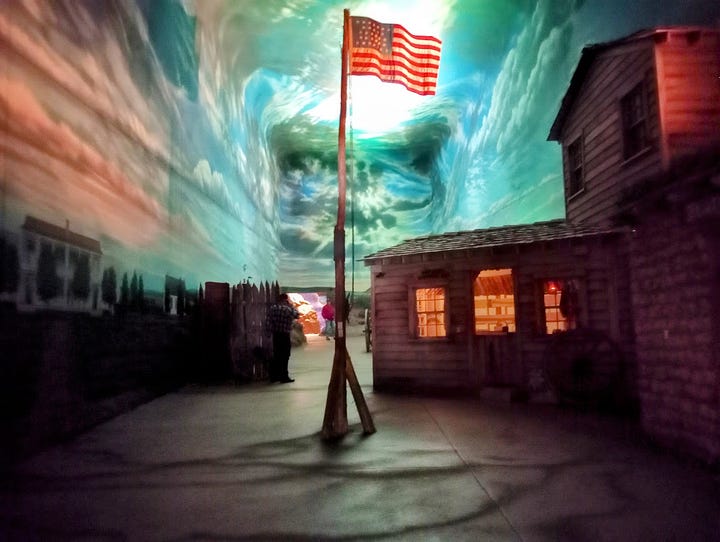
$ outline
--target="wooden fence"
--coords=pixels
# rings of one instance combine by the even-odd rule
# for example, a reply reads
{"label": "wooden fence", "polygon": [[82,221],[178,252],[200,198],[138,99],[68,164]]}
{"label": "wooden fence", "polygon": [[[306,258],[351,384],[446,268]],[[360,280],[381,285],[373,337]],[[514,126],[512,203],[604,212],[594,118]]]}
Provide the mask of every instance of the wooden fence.
{"label": "wooden fence", "polygon": [[261,380],[267,377],[267,362],[272,354],[272,338],[264,333],[264,325],[267,309],[281,291],[278,283],[258,285],[243,283],[230,287],[229,283],[218,283],[206,282],[205,287],[205,294],[201,304],[203,347],[206,357],[209,376],[217,378],[233,378],[237,381]]}
{"label": "wooden fence", "polygon": [[233,287],[231,301],[231,315],[230,346],[234,375],[241,378],[251,380],[263,379],[267,377],[267,361],[272,354],[272,338],[265,333],[264,326],[267,310],[270,304],[274,303],[280,291],[279,285],[275,283],[271,285],[267,283],[258,286],[244,283]]}

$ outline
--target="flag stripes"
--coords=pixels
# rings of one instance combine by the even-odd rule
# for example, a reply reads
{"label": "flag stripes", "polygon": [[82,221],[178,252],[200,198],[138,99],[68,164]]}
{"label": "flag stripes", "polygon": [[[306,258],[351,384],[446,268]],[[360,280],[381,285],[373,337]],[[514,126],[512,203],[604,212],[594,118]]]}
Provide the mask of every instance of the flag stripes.
{"label": "flag stripes", "polygon": [[352,40],[350,54],[350,75],[374,75],[383,81],[401,84],[411,91],[423,95],[435,95],[440,60],[441,40],[431,36],[416,36],[407,31],[403,26],[396,24],[384,24],[365,17],[351,17]]}

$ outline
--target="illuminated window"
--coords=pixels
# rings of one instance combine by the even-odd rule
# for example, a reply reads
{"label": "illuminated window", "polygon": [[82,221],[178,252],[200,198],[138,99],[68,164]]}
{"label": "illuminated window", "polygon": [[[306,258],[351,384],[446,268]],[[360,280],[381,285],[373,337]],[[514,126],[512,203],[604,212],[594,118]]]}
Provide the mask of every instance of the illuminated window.
{"label": "illuminated window", "polygon": [[542,285],[543,297],[543,311],[545,334],[552,334],[561,332],[576,328],[579,309],[578,292],[576,281],[572,280],[545,280]]}
{"label": "illuminated window", "polygon": [[583,168],[583,155],[582,138],[578,138],[568,146],[567,150],[568,164],[569,195],[573,195],[582,190],[584,185]]}
{"label": "illuminated window", "polygon": [[648,123],[647,106],[644,92],[645,86],[641,83],[633,88],[629,93],[622,98],[621,103],[623,132],[624,156],[627,159],[637,154],[649,146]]}
{"label": "illuminated window", "polygon": [[498,270],[484,270],[478,273],[473,284],[474,311],[475,333],[506,332],[512,332],[516,331],[515,318],[514,291],[512,269],[500,269]]}
{"label": "illuminated window", "polygon": [[416,327],[417,337],[425,338],[434,337],[446,337],[446,333],[445,306],[446,292],[444,287],[435,287],[433,288],[417,288],[415,291],[415,301],[417,322]]}

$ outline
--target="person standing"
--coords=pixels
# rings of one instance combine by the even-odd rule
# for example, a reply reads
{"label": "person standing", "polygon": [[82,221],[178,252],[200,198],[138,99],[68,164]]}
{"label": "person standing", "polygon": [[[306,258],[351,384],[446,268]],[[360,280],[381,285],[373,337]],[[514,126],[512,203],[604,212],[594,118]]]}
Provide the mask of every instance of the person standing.
{"label": "person standing", "polygon": [[269,371],[270,382],[290,383],[295,381],[289,377],[288,366],[291,349],[291,333],[294,320],[299,319],[299,313],[291,304],[287,293],[283,293],[278,296],[276,301],[268,310],[266,321],[266,330],[272,334],[273,348],[273,357],[270,364]]}
{"label": "person standing", "polygon": [[335,336],[335,309],[330,300],[323,306],[321,312],[321,317],[325,320],[325,324],[324,333],[326,337],[326,340],[330,341],[330,336]]}

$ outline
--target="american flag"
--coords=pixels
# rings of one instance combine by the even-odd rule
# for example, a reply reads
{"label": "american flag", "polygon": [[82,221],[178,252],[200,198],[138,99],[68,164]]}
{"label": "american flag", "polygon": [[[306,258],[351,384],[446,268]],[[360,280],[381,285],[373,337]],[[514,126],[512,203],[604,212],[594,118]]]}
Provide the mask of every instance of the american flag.
{"label": "american flag", "polygon": [[351,21],[352,40],[350,54],[350,75],[374,75],[385,82],[392,82],[401,84],[411,91],[423,95],[435,95],[440,60],[441,40],[430,36],[416,36],[410,33],[401,25],[380,23],[370,18],[352,16]]}

